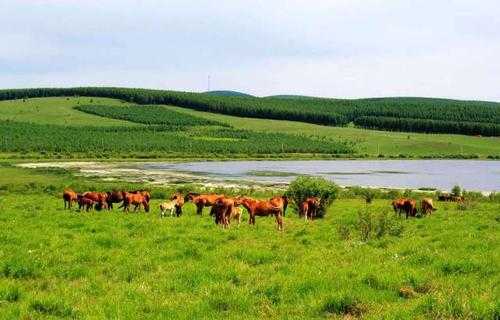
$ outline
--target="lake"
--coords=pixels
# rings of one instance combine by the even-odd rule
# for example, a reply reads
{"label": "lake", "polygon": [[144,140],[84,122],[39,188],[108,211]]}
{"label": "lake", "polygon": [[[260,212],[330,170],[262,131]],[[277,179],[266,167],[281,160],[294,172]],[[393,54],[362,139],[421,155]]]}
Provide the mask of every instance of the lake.
{"label": "lake", "polygon": [[188,172],[199,176],[203,176],[217,180],[223,179],[230,180],[243,180],[266,184],[287,183],[294,179],[296,175],[307,175],[320,176],[344,186],[350,186],[354,185],[393,188],[415,188],[427,187],[442,190],[449,190],[455,185],[459,185],[467,190],[488,191],[500,191],[500,161],[460,160],[323,160],[307,160],[305,161],[230,161],[167,163],[153,163],[143,164],[144,169],[162,170]]}

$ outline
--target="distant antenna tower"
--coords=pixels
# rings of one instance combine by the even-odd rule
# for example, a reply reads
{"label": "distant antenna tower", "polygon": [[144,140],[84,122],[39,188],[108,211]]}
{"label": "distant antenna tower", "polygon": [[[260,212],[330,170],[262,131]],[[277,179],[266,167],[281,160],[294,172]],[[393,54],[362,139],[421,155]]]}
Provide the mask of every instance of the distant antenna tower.
{"label": "distant antenna tower", "polygon": [[210,88],[211,82],[210,84],[211,78],[210,74],[209,76],[208,74],[207,87],[207,91],[208,91],[212,90]]}

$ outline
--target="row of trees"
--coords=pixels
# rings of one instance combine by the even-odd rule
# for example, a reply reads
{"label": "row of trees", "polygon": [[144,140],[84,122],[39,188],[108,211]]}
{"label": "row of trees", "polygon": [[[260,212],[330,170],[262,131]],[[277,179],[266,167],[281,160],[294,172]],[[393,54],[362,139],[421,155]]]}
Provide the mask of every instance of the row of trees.
{"label": "row of trees", "polygon": [[[130,102],[141,104],[167,104],[205,111],[248,117],[291,120],[327,125],[345,125],[351,122],[368,124],[373,125],[373,118],[382,117],[379,122],[390,123],[384,118],[393,118],[408,119],[408,121],[394,121],[390,124],[375,126],[380,129],[405,131],[410,127],[417,132],[435,132],[469,134],[496,135],[495,127],[500,124],[500,103],[473,101],[461,101],[445,99],[407,98],[349,99],[297,98],[293,99],[215,96],[206,94],[158,90],[94,87],[83,88],[50,88],[6,90],[0,90],[0,100],[33,97],[64,96],[91,96],[121,99]],[[439,121],[431,124],[428,120]],[[370,117],[370,121],[362,117]],[[476,128],[482,129],[477,132]],[[446,124],[452,122],[457,124]],[[473,123],[484,123],[479,125]]]}
{"label": "row of trees", "polygon": [[438,120],[418,119],[402,118],[365,116],[357,118],[354,122],[357,126],[370,129],[376,129],[394,131],[422,132],[433,133],[451,133],[473,135],[496,136],[500,136],[500,125],[498,124],[478,122],[469,122],[447,121]]}

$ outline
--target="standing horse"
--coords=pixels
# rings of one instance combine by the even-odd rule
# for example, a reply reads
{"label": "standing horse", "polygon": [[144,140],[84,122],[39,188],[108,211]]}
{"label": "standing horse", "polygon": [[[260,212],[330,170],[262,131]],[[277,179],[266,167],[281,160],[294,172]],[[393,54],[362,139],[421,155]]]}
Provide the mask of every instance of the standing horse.
{"label": "standing horse", "polygon": [[299,206],[299,216],[303,216],[305,219],[305,221],[314,219],[320,206],[320,199],[316,197],[307,197]]}
{"label": "standing horse", "polygon": [[276,196],[272,198],[269,200],[274,206],[282,208],[282,215],[285,216],[287,207],[289,202],[289,200],[287,196],[283,195],[281,196]]}
{"label": "standing horse", "polygon": [[78,196],[76,192],[71,189],[65,189],[63,192],[64,209],[71,209],[72,204],[73,202],[76,203],[78,202]]}
{"label": "standing horse", "polygon": [[203,208],[213,206],[218,198],[223,197],[223,195],[211,194],[204,194],[188,193],[184,199],[186,203],[187,202],[191,201],[197,208],[197,213],[198,215],[202,215]]}
{"label": "standing horse", "polygon": [[434,211],[437,210],[433,205],[433,200],[430,198],[423,198],[421,201],[421,207],[422,213],[423,215],[430,214]]}
{"label": "standing horse", "polygon": [[184,204],[185,203],[184,198],[181,193],[175,193],[171,198],[172,201],[175,201],[175,212],[178,218],[181,214],[182,216],[182,208]]}
{"label": "standing horse", "polygon": [[107,192],[107,199],[106,201],[108,205],[108,209],[110,210],[113,209],[113,203],[119,203],[123,201],[123,196],[122,192],[118,191],[114,191],[110,192]]}
{"label": "standing horse", "polygon": [[282,208],[275,205],[269,201],[261,200],[257,200],[247,197],[243,197],[238,199],[242,206],[246,208],[250,216],[249,221],[250,224],[255,225],[255,216],[265,216],[274,215],[276,220],[278,230],[282,231],[283,227],[283,219]]}
{"label": "standing horse", "polygon": [[130,205],[134,205],[134,212],[136,212],[138,208],[140,211],[140,208],[141,204],[144,208],[145,212],[149,212],[149,197],[140,193],[131,193],[123,192],[123,202],[122,206],[124,212],[129,212],[130,206]]}
{"label": "standing horse", "polygon": [[400,198],[392,201],[392,206],[394,211],[399,217],[404,210],[405,212],[405,203],[407,199],[405,198]]}

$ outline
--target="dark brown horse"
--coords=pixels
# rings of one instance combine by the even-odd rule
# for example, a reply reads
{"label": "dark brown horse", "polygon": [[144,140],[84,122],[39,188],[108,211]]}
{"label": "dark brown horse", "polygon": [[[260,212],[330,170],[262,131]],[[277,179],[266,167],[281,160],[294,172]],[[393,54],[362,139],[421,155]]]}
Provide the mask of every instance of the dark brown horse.
{"label": "dark brown horse", "polygon": [[71,209],[72,204],[73,202],[76,203],[78,202],[78,196],[76,192],[71,189],[65,189],[63,192],[63,194],[64,208]]}
{"label": "dark brown horse", "polygon": [[121,191],[113,191],[111,192],[107,192],[107,200],[108,208],[109,210],[113,209],[113,204],[116,203],[121,203],[123,200],[123,195]]}
{"label": "dark brown horse", "polygon": [[255,225],[255,216],[265,216],[274,215],[276,220],[278,230],[283,230],[283,221],[282,208],[275,205],[269,201],[263,200],[257,200],[250,198],[246,197],[238,198],[238,201],[242,206],[246,208],[250,216],[249,223]]}
{"label": "dark brown horse", "polygon": [[304,217],[307,222],[308,218],[310,220],[314,219],[316,216],[320,206],[320,199],[316,197],[307,197],[299,206],[299,215]]}
{"label": "dark brown horse", "polygon": [[79,210],[82,210],[84,207],[87,212],[93,208],[95,203],[96,202],[91,199],[87,198],[80,194],[78,194],[77,197],[79,206]]}
{"label": "dark brown horse", "polygon": [[412,199],[406,199],[404,203],[403,209],[406,214],[406,218],[410,217],[408,216],[414,217],[416,216],[417,210],[417,205],[416,200]]}
{"label": "dark brown horse", "polygon": [[213,206],[218,198],[223,197],[223,195],[213,194],[204,194],[188,193],[184,199],[186,203],[191,201],[197,208],[197,213],[198,215],[202,215],[203,208],[205,207],[209,207]]}

